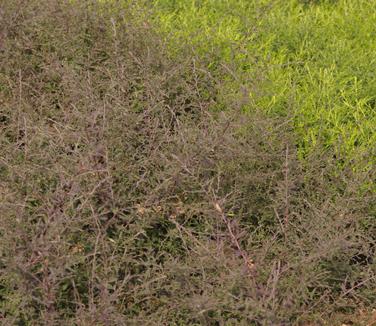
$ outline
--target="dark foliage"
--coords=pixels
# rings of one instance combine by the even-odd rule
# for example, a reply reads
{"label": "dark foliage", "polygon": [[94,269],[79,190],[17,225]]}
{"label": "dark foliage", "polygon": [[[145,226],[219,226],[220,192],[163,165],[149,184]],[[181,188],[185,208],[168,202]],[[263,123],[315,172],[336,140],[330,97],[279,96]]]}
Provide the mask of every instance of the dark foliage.
{"label": "dark foliage", "polygon": [[303,163],[296,159],[294,138],[286,121],[271,120],[255,109],[253,114],[241,114],[238,103],[226,103],[227,109],[220,113],[213,109],[223,106],[218,97],[220,86],[198,58],[187,55],[171,60],[162,41],[132,4],[104,6],[93,2],[5,0],[1,2],[0,39],[0,208],[1,212],[0,317],[4,325],[258,325],[322,324],[341,313],[343,321],[360,308],[371,309],[375,301],[375,193],[370,190],[376,172],[357,163],[340,170],[331,153],[317,151]]}

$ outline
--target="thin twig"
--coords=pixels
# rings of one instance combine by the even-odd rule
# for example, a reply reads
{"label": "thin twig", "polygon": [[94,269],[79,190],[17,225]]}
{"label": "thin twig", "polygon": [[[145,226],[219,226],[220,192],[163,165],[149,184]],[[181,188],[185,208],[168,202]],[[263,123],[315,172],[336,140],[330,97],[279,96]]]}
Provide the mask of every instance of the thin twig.
{"label": "thin twig", "polygon": [[255,268],[253,261],[249,256],[246,251],[243,250],[231,226],[231,224],[222,208],[221,207],[219,203],[215,198],[213,201],[213,205],[215,209],[220,215],[228,230],[232,244],[236,247],[242,257],[245,266],[250,275],[254,275],[254,266]]}
{"label": "thin twig", "polygon": [[288,143],[286,147],[285,164],[285,222],[284,220],[286,226],[287,225],[289,221],[289,147]]}

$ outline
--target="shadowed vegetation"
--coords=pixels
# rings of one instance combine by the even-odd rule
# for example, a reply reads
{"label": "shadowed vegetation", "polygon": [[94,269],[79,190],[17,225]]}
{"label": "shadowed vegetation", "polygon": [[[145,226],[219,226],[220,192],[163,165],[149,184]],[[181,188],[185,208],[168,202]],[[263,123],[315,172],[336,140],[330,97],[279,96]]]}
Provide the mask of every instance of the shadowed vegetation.
{"label": "shadowed vegetation", "polygon": [[[375,153],[370,149],[339,166],[338,152],[319,144],[306,153],[306,160],[299,159],[301,137],[296,132],[296,121],[288,115],[271,115],[263,109],[243,110],[248,97],[235,92],[237,81],[248,77],[229,66],[226,56],[190,46],[174,51],[155,25],[155,9],[136,3],[98,3],[91,1],[3,0],[0,5],[0,317],[3,325],[339,325],[343,323],[366,325],[372,322],[375,299],[375,194],[372,190],[376,172],[369,163]],[[257,68],[254,72],[259,80],[267,80],[268,72]]]}

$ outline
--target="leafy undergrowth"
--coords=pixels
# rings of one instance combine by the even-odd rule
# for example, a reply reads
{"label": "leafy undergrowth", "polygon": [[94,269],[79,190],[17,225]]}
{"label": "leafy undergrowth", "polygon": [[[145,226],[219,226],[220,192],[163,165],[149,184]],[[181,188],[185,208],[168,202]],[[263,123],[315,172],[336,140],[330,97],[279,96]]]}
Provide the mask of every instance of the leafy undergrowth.
{"label": "leafy undergrowth", "polygon": [[366,185],[375,181],[375,170],[363,169],[355,173],[349,164],[339,175],[333,154],[317,147],[304,163],[298,159],[291,120],[267,117],[262,111],[242,115],[241,98],[223,99],[221,77],[226,75],[226,64],[214,74],[208,70],[206,60],[187,54],[170,56],[165,44],[137,6],[48,0],[5,0],[1,2],[0,39],[0,211],[0,318],[3,325],[314,325],[349,323],[364,325],[371,322],[375,299],[375,196]]}
{"label": "leafy undergrowth", "polygon": [[168,34],[171,50],[175,52],[179,51],[180,44],[191,44],[201,56],[208,56],[208,66],[212,69],[221,64],[227,64],[230,68],[227,75],[231,75],[231,71],[237,71],[244,77],[236,80],[224,78],[228,84],[224,91],[227,96],[245,94],[248,100],[244,104],[244,111],[252,111],[255,106],[273,115],[290,116],[294,121],[294,128],[300,148],[299,155],[303,157],[319,143],[329,147],[337,146],[335,151],[351,159],[372,147],[376,147],[375,81],[375,63],[376,2],[365,0],[257,0],[253,1],[241,0],[210,0],[194,1],[154,0],[154,16],[161,30]]}

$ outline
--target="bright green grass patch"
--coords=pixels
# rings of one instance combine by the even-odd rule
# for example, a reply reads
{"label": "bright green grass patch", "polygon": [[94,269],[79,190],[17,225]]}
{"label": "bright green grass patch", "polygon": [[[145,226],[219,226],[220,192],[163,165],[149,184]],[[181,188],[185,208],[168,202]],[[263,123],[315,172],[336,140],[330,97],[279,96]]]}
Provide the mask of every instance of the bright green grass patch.
{"label": "bright green grass patch", "polygon": [[[155,0],[156,19],[161,29],[169,35],[172,51],[179,51],[179,44],[191,43],[200,55],[212,57],[211,66],[216,67],[216,57],[236,65],[239,71],[251,80],[249,110],[256,106],[273,114],[294,116],[295,130],[299,137],[302,155],[316,144],[321,143],[329,147],[340,144],[339,152],[351,158],[376,146],[376,2],[364,0],[320,1],[306,1],[286,0],[282,1],[214,0]],[[241,85],[231,82],[227,87],[232,90]],[[262,72],[264,78],[257,77]]]}

